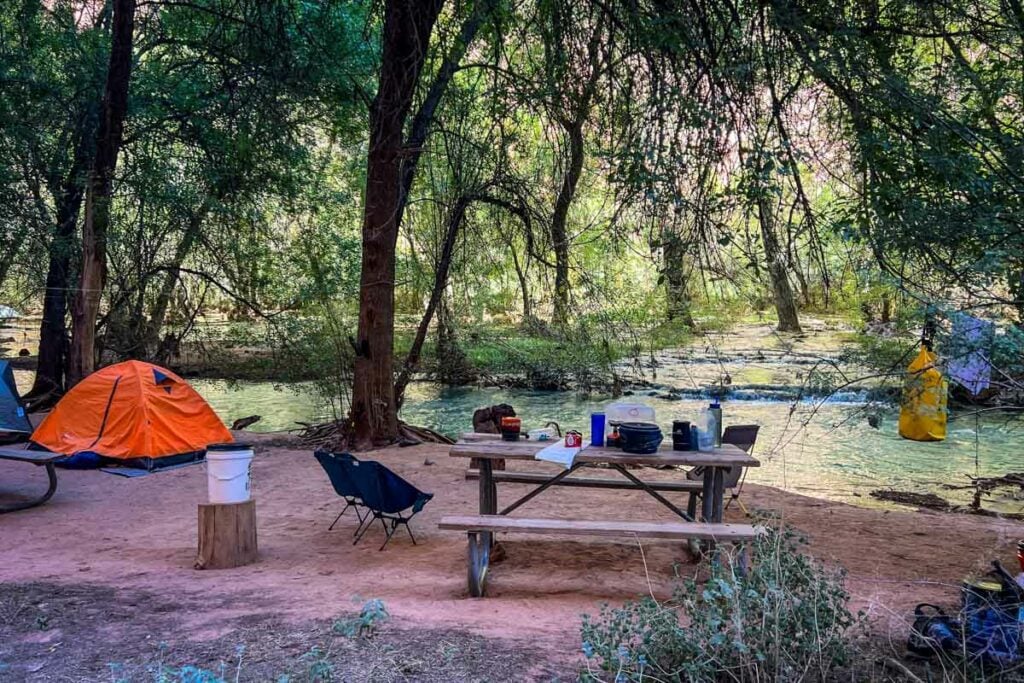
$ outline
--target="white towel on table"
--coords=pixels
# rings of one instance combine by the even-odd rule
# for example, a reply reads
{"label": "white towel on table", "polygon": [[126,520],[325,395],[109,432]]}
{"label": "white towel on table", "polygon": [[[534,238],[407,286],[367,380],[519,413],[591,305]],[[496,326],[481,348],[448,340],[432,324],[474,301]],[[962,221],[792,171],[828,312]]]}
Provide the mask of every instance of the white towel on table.
{"label": "white towel on table", "polygon": [[567,447],[561,441],[546,447],[535,454],[535,459],[559,464],[568,470],[572,467],[575,457],[582,449],[581,447]]}

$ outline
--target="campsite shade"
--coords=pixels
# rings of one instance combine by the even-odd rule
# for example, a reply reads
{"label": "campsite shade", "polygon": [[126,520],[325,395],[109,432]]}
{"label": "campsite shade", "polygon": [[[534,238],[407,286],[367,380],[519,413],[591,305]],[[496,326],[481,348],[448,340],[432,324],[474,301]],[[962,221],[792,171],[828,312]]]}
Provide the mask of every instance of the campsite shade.
{"label": "campsite shade", "polygon": [[6,361],[0,360],[0,431],[9,432],[20,432],[28,433],[33,430],[19,396],[10,364]]}
{"label": "campsite shade", "polygon": [[41,448],[69,455],[89,453],[122,461],[126,464],[151,468],[160,460],[180,461],[179,457],[204,451],[208,444],[233,441],[232,436],[206,401],[180,377],[168,370],[141,361],[126,361],[102,369],[88,376],[67,393],[31,436],[32,442]]}

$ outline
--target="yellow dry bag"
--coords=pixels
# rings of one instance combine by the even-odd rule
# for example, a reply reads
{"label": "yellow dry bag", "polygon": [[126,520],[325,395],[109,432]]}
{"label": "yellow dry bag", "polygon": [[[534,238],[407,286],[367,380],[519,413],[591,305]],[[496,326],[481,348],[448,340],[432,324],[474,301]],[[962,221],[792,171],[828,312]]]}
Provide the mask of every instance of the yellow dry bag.
{"label": "yellow dry bag", "polygon": [[904,438],[917,441],[940,441],[946,438],[948,381],[935,366],[937,355],[923,346],[920,352],[908,367],[904,386],[899,423],[899,434]]}

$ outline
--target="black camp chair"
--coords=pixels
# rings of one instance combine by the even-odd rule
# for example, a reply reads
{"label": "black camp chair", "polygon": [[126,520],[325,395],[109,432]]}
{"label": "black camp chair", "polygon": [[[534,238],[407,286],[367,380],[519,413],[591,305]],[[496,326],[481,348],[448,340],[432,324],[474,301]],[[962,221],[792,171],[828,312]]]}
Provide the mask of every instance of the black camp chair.
{"label": "black camp chair", "polygon": [[[408,522],[432,499],[433,494],[421,492],[414,486],[377,461],[343,461],[342,466],[358,489],[361,502],[368,510],[373,519],[379,519],[385,531],[386,538],[379,550],[383,550],[401,524],[405,526],[415,546],[416,542]],[[358,543],[371,525],[368,521],[356,537],[354,544]]]}
{"label": "black camp chair", "polygon": [[356,461],[355,457],[347,453],[334,453],[323,450],[315,450],[314,455],[326,472],[337,495],[343,498],[345,502],[345,506],[327,530],[331,531],[342,516],[349,508],[353,508],[359,520],[359,524],[354,533],[358,533],[366,518],[359,508],[364,507],[360,497],[359,490],[342,465],[343,462]]}
{"label": "black camp chair", "polygon": [[[725,428],[722,435],[722,443],[734,445],[751,455],[755,445],[760,425],[733,425]],[[724,488],[732,490],[730,501],[738,499],[739,495],[738,488],[746,468],[739,466],[734,466],[727,469],[724,474],[723,481]],[[696,519],[697,503],[700,492],[691,492],[688,505],[688,514],[692,519]],[[704,467],[695,467],[687,472],[687,478],[693,480],[699,480],[703,478]]]}

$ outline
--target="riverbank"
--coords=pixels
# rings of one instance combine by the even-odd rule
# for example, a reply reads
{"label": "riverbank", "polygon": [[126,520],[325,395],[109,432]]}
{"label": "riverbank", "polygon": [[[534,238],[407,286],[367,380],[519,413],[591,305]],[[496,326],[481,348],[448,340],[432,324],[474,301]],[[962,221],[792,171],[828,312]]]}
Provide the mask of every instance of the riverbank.
{"label": "riverbank", "polygon": [[[574,669],[579,648],[579,617],[605,601],[614,603],[648,594],[667,598],[678,561],[684,576],[696,570],[685,552],[673,545],[519,537],[507,539],[507,559],[493,568],[490,597],[480,602],[465,596],[465,535],[437,530],[441,515],[474,511],[478,486],[463,477],[465,462],[447,457],[445,447],[388,448],[371,454],[436,497],[413,523],[419,546],[400,536],[380,553],[375,529],[358,547],[350,545],[351,519],[327,531],[340,505],[311,453],[275,436],[243,435],[259,447],[252,474],[260,529],[260,563],[237,570],[198,572],[191,568],[195,550],[195,507],[205,492],[205,473],[200,465],[130,480],[98,472],[62,472],[57,495],[44,507],[3,517],[5,561],[0,568],[0,581],[15,598],[1,604],[5,613],[22,615],[3,620],[0,656],[13,680],[30,680],[25,666],[81,666],[79,672],[38,668],[33,676],[106,675],[106,663],[162,655],[165,666],[233,661],[235,644],[263,642],[264,657],[297,657],[334,641],[326,625],[350,617],[367,600],[379,597],[392,615],[382,644],[420,643],[421,651],[404,653],[428,664],[450,640],[457,649],[494,651],[509,675],[484,677],[529,680],[538,665],[559,673]],[[862,508],[788,493],[774,488],[746,485],[741,499],[746,507],[770,510],[809,536],[812,556],[845,572],[854,607],[867,613],[873,635],[891,639],[895,653],[905,638],[913,605],[925,601],[955,607],[962,578],[984,572],[990,559],[998,557],[1011,567],[1015,541],[1024,536],[1024,525],[1004,520]],[[586,517],[600,510],[629,519],[660,518],[662,510],[640,492],[564,489],[547,492],[530,504],[530,513]],[[0,477],[5,491],[38,483],[39,472],[13,463],[0,463]],[[339,662],[354,652],[347,643],[331,651]],[[726,514],[731,521],[743,519],[743,511],[734,503]],[[51,660],[42,656],[53,649],[77,654]],[[137,640],[119,656],[115,643]],[[56,585],[51,603],[47,590],[31,584]],[[94,640],[71,637],[92,630]]]}

